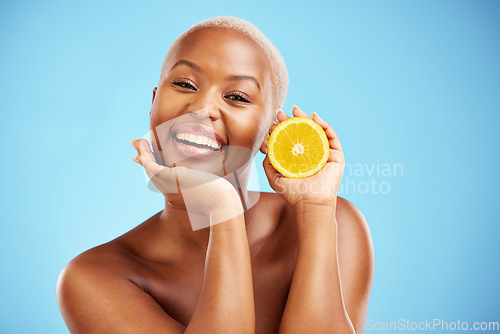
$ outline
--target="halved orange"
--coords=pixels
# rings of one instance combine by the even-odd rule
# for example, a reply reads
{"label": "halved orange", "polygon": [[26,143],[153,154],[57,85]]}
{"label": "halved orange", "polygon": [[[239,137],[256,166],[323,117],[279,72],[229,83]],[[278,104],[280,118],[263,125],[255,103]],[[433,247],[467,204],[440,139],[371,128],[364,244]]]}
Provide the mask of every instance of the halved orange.
{"label": "halved orange", "polygon": [[305,117],[292,117],[281,122],[275,127],[270,136],[268,142],[268,154],[270,161],[274,168],[284,176],[290,178],[305,178],[313,175],[320,171],[326,164],[329,156],[329,144],[327,136],[321,126],[312,119]]}

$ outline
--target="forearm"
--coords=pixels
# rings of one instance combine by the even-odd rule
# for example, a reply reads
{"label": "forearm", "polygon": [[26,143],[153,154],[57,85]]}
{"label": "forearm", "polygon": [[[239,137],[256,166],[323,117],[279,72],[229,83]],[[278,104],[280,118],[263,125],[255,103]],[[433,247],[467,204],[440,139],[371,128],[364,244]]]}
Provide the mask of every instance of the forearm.
{"label": "forearm", "polygon": [[354,333],[354,329],[344,306],[338,262],[337,247],[337,226],[335,216],[335,207],[329,207],[309,205],[302,205],[296,209],[298,232],[298,254],[294,273],[287,302],[279,329],[281,334],[313,332],[318,333]]}
{"label": "forearm", "polygon": [[210,227],[210,238],[206,258],[204,283],[198,304],[186,332],[191,333],[255,333],[255,314],[252,275],[248,242],[243,213]]}

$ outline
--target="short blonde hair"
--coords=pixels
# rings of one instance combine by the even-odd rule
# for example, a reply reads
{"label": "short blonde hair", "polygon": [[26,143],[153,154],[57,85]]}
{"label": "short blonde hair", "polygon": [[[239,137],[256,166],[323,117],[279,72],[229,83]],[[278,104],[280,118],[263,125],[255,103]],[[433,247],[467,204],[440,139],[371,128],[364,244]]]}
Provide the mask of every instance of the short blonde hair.
{"label": "short blonde hair", "polygon": [[243,19],[231,16],[219,16],[206,19],[197,23],[177,37],[168,49],[163,61],[159,82],[160,85],[167,75],[168,68],[166,68],[168,60],[171,56],[182,39],[189,34],[203,28],[214,27],[228,28],[236,30],[248,37],[262,47],[270,62],[271,66],[271,78],[273,86],[273,109],[283,108],[289,84],[289,79],[287,69],[283,58],[278,50],[266,36],[255,26],[251,23]]}

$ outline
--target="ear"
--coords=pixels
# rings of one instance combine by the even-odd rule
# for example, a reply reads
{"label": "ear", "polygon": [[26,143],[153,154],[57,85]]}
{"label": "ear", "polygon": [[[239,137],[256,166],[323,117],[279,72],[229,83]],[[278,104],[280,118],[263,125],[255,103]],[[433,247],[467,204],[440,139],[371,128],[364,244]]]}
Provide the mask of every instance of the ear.
{"label": "ear", "polygon": [[[152,104],[154,103],[155,98],[157,90],[157,87],[154,87],[153,91]],[[151,110],[149,114],[151,115]]]}
{"label": "ear", "polygon": [[152,104],[154,101],[157,90],[157,87],[154,87],[153,91]]}
{"label": "ear", "polygon": [[267,131],[263,141],[261,145],[260,150],[263,154],[267,154],[267,149],[268,141],[270,136],[271,128],[273,124],[271,121],[269,128],[269,130]]}

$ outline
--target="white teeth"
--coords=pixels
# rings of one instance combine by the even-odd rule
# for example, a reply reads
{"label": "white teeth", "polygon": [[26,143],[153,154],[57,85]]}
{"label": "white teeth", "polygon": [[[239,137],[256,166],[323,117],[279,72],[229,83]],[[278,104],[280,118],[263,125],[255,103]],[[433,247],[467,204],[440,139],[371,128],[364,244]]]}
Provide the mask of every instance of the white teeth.
{"label": "white teeth", "polygon": [[219,149],[222,147],[213,139],[205,136],[197,135],[190,133],[181,132],[176,134],[176,138],[182,140],[202,145],[205,145],[215,149]]}

